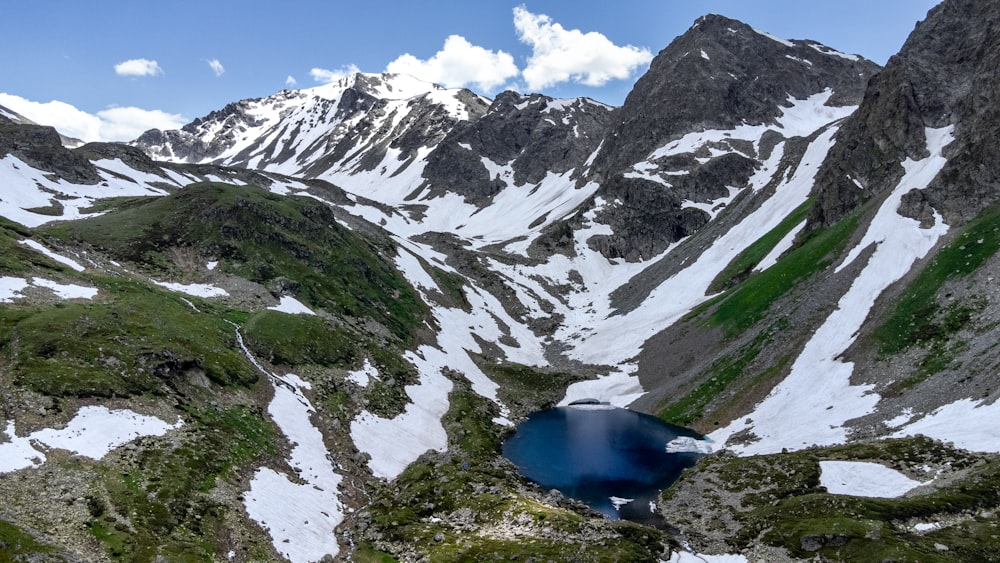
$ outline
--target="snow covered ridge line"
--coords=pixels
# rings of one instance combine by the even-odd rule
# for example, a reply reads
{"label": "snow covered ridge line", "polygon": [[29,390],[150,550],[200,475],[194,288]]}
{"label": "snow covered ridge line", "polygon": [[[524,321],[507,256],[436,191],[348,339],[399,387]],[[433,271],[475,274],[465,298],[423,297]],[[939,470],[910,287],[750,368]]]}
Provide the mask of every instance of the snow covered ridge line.
{"label": "snow covered ridge line", "polygon": [[[2,431],[9,441],[0,443],[0,474],[32,467],[39,467],[46,462],[45,449],[62,449],[97,460],[101,459],[113,449],[144,436],[160,436],[171,430],[180,428],[184,422],[179,418],[175,424],[169,424],[154,416],[144,416],[127,409],[111,410],[103,406],[85,406],[80,408],[76,415],[63,429],[44,429],[34,432],[26,437],[17,437],[15,430],[15,421],[7,421],[6,430]],[[45,446],[40,450],[35,443]]]}
{"label": "snow covered ridge line", "polygon": [[58,262],[68,266],[73,269],[79,272],[83,272],[85,270],[85,266],[74,260],[56,253],[50,250],[36,241],[29,239],[18,241],[21,244],[33,249]]}
{"label": "snow covered ridge line", "polygon": [[[97,168],[103,181],[95,185],[71,183],[63,179],[54,179],[51,173],[36,169],[14,156],[9,154],[0,158],[0,215],[29,228],[33,228],[48,222],[70,220],[96,216],[101,213],[86,213],[82,210],[92,207],[96,200],[110,197],[166,195],[166,191],[154,187],[142,180],[133,180],[134,176],[146,175],[160,183],[168,182],[164,177],[146,174],[127,167],[119,161],[99,161],[124,170],[123,174]],[[179,187],[194,180],[189,180],[181,183],[176,176],[171,179]]]}

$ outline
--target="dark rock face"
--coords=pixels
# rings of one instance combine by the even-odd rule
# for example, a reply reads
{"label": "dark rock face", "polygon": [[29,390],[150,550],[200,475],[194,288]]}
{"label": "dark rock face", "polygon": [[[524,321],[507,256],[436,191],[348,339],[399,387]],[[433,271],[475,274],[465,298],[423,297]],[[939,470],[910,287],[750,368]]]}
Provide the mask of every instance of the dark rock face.
{"label": "dark rock face", "polygon": [[880,68],[875,63],[852,55],[844,55],[812,41],[784,41],[765,35],[742,23],[713,14],[699,19],[689,30],[660,52],[618,111],[592,168],[595,178],[603,181],[599,196],[609,204],[598,213],[597,220],[610,226],[615,234],[591,238],[589,244],[607,256],[631,260],[654,255],[706,224],[710,218],[704,211],[682,207],[683,200],[705,203],[729,196],[729,189],[745,187],[754,171],[784,137],[778,130],[768,132],[757,142],[734,139],[720,140],[693,153],[675,154],[650,161],[657,169],[677,172],[663,182],[636,179],[631,167],[648,159],[654,150],[689,133],[713,129],[732,129],[741,125],[775,125],[791,99],[803,99],[830,90],[827,106],[847,106],[859,104],[867,82]]}
{"label": "dark rock face", "polygon": [[860,102],[867,80],[879,70],[878,65],[861,57],[843,56],[813,41],[784,42],[764,35],[743,23],[716,14],[701,18],[684,34],[678,37],[653,60],[647,73],[639,79],[620,111],[615,124],[594,167],[607,176],[619,172],[640,161],[653,149],[688,132],[709,129],[729,129],[741,124],[770,124],[779,116],[789,97],[803,99],[829,88],[834,90],[828,105],[855,105]]}
{"label": "dark rock face", "polygon": [[580,171],[589,157],[598,147],[609,122],[612,109],[588,99],[557,100],[541,95],[522,96],[511,91],[499,94],[481,119],[458,125],[429,156],[424,176],[437,194],[442,190],[461,194],[470,202],[482,202],[490,198],[506,185],[501,179],[491,176],[481,159],[485,157],[498,165],[510,164],[513,171],[513,182],[517,185],[541,182],[549,172],[560,174],[573,169]]}
{"label": "dark rock face", "polygon": [[101,179],[97,170],[85,156],[64,147],[59,133],[52,127],[16,123],[0,114],[0,156],[12,154],[30,166],[53,174],[58,177],[75,184],[97,184]]}
{"label": "dark rock face", "polygon": [[1000,175],[994,166],[982,166],[1000,157],[1000,117],[997,92],[1000,85],[1000,40],[996,31],[1000,25],[1000,4],[985,0],[944,1],[929,12],[925,21],[919,23],[898,55],[892,57],[884,70],[870,83],[860,107],[838,133],[838,139],[817,179],[819,204],[810,220],[815,224],[832,224],[869,197],[874,197],[897,184],[903,173],[902,162],[907,158],[918,160],[927,156],[925,129],[954,125],[955,141],[944,151],[949,161],[937,180],[917,199],[910,198],[903,212],[919,215],[921,206],[913,203],[924,199],[950,221],[967,221],[1000,198]]}

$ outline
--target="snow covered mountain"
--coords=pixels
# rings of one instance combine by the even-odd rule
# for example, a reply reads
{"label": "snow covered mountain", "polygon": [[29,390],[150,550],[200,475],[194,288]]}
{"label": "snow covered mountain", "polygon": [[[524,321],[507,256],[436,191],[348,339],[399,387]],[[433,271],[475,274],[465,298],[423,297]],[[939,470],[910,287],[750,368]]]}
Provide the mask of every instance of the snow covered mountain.
{"label": "snow covered mountain", "polygon": [[[1000,219],[996,171],[1000,8],[986,0],[947,0],[931,11],[886,68],[808,40],[784,40],[719,15],[704,16],[660,53],[620,109],[584,98],[564,100],[505,92],[492,99],[395,75],[357,74],[333,84],[233,103],[176,131],[149,131],[129,145],[91,144],[67,151],[54,131],[0,117],[0,212],[5,261],[0,262],[1,339],[7,427],[0,486],[13,501],[0,517],[82,559],[99,558],[67,525],[47,536],[32,521],[24,483],[37,483],[48,471],[67,484],[80,471],[44,461],[50,449],[67,449],[132,475],[132,481],[102,480],[73,515],[114,558],[187,553],[186,534],[212,539],[202,558],[318,560],[327,552],[349,560],[356,549],[382,550],[406,561],[466,549],[477,556],[546,553],[557,559],[604,538],[608,558],[667,559],[682,539],[691,550],[790,558],[846,558],[877,545],[889,559],[948,544],[957,560],[973,558],[1000,483],[995,472],[997,399]],[[705,433],[719,451],[663,498],[659,508],[680,530],[680,540],[647,528],[607,523],[519,480],[498,458],[498,445],[511,425],[536,408],[588,397],[648,412]],[[851,470],[882,477],[885,464],[906,474],[886,497],[926,484],[929,496],[833,512]],[[95,433],[106,447],[93,455],[58,443],[74,424],[117,418],[136,420],[142,446],[114,449],[130,439]],[[159,460],[206,470],[216,480],[179,510],[151,467]],[[238,444],[222,458],[184,460],[191,449],[214,447],[206,428]],[[69,348],[39,338],[60,325],[94,347]],[[130,312],[149,306],[164,310],[160,339]],[[703,495],[706,482],[740,482],[723,496]],[[186,324],[207,346],[181,336],[172,323]],[[991,492],[971,500],[955,491],[975,486]],[[62,499],[38,510],[54,515]]]}

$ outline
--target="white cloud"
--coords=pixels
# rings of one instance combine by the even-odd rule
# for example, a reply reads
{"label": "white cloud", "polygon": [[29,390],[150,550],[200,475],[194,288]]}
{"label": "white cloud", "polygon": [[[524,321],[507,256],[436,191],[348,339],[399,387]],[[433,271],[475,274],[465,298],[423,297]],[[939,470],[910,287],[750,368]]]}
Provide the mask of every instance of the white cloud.
{"label": "white cloud", "polygon": [[180,115],[167,113],[160,110],[146,110],[134,107],[114,107],[99,111],[96,115],[88,113],[64,102],[54,101],[43,103],[31,101],[14,95],[0,93],[0,104],[36,123],[54,127],[63,135],[87,141],[131,141],[148,129],[177,129],[186,123],[187,119]]}
{"label": "white cloud", "polygon": [[217,77],[222,75],[225,71],[225,69],[221,63],[218,59],[212,59],[207,61],[208,64]]}
{"label": "white cloud", "polygon": [[451,35],[445,41],[443,48],[427,60],[421,60],[408,53],[399,57],[387,65],[386,72],[391,73],[408,74],[425,81],[437,83],[450,87],[460,87],[472,85],[481,90],[488,92],[498,88],[512,78],[518,75],[519,71],[511,55],[503,51],[494,52],[471,44],[463,36]]}
{"label": "white cloud", "polygon": [[293,77],[294,76],[288,75],[285,81],[285,85],[288,87],[293,87],[297,85],[297,80]]}
{"label": "white cloud", "polygon": [[524,6],[513,8],[514,24],[520,41],[530,46],[533,50],[522,75],[529,89],[537,90],[563,82],[571,81],[590,86],[602,86],[610,80],[629,78],[636,69],[649,63],[653,56],[648,49],[631,46],[617,46],[600,33],[565,29],[546,15],[530,13]]}
{"label": "white cloud", "polygon": [[155,60],[141,59],[132,59],[119,63],[114,66],[115,71],[118,75],[125,76],[153,76],[163,74],[163,71]]}
{"label": "white cloud", "polygon": [[314,68],[310,70],[310,75],[315,81],[323,83],[331,83],[345,78],[361,71],[358,67],[352,64],[344,67],[338,70],[330,70],[319,68]]}
{"label": "white cloud", "polygon": [[170,114],[161,110],[146,110],[135,107],[114,107],[97,112],[97,116],[101,119],[101,126],[100,133],[103,140],[116,140],[120,141],[133,140],[146,131],[153,128],[163,130],[178,129],[188,121],[179,114]]}

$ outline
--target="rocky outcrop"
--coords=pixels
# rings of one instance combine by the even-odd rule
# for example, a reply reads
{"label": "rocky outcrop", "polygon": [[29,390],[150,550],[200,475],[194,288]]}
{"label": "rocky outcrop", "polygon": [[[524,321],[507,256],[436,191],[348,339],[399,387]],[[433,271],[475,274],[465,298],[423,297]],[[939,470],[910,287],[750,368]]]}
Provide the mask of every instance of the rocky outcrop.
{"label": "rocky outcrop", "polygon": [[[688,31],[659,53],[617,113],[591,169],[591,177],[603,183],[599,195],[604,204],[596,213],[596,220],[611,227],[613,234],[592,237],[587,243],[609,258],[648,259],[701,228],[712,218],[706,207],[715,208],[748,185],[751,176],[769,156],[775,145],[788,136],[809,135],[825,124],[817,123],[814,131],[785,132],[778,122],[794,100],[803,100],[828,91],[825,103],[830,108],[858,105],[867,81],[879,68],[877,64],[857,56],[845,55],[812,41],[778,39],[739,22],[711,14],[698,20]],[[771,126],[757,138],[737,138],[727,134],[704,139],[669,154],[658,154],[663,148],[687,135],[712,130],[730,130],[747,125]]]}
{"label": "rocky outcrop", "polygon": [[50,173],[69,182],[77,184],[97,184],[101,179],[96,169],[86,157],[63,146],[60,134],[52,127],[28,124],[18,124],[0,114],[0,156],[12,154],[30,166]]}
{"label": "rocky outcrop", "polygon": [[954,142],[945,150],[949,162],[933,184],[920,195],[909,197],[902,212],[919,217],[926,203],[944,214],[946,221],[967,221],[1000,198],[1000,177],[995,167],[982,165],[1000,158],[1000,116],[997,95],[1000,79],[1000,41],[995,30],[1000,23],[1000,5],[984,0],[945,1],[930,11],[925,21],[919,23],[899,54],[891,58],[883,71],[871,81],[859,110],[844,124],[817,180],[819,203],[811,218],[814,225],[830,225],[863,202],[896,185],[904,172],[901,163],[908,158],[916,160],[926,157],[925,128],[953,127]]}

